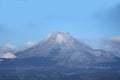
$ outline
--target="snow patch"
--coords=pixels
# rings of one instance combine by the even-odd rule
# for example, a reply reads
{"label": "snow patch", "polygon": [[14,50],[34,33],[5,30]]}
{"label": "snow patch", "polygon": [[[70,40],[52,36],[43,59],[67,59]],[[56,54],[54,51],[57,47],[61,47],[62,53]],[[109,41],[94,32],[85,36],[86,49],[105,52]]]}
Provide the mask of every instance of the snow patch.
{"label": "snow patch", "polygon": [[60,34],[57,34],[56,39],[57,42],[60,43],[64,41],[64,36]]}
{"label": "snow patch", "polygon": [[14,54],[10,53],[7,53],[1,57],[3,58],[12,59],[16,58],[16,56]]}

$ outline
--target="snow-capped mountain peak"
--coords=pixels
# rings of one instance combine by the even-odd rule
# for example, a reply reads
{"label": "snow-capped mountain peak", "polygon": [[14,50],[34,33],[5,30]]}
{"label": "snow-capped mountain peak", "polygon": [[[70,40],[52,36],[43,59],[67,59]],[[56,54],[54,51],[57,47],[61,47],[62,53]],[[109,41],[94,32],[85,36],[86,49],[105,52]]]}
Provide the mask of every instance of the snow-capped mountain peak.
{"label": "snow-capped mountain peak", "polygon": [[45,39],[46,40],[54,39],[56,41],[54,42],[61,43],[68,40],[71,36],[70,37],[69,33],[59,32],[55,31],[57,32],[53,32],[48,35]]}
{"label": "snow-capped mountain peak", "polygon": [[79,66],[81,64],[87,64],[96,63],[112,61],[114,57],[113,55],[109,56],[110,54],[105,53],[107,52],[101,51],[96,51],[91,48],[83,42],[73,37],[68,33],[60,32],[55,32],[51,33],[44,39],[31,48],[21,52],[16,53],[17,57],[20,58],[37,57],[44,57],[53,58],[51,59],[59,61],[59,64],[64,64],[62,65],[71,64],[78,64],[79,62]]}
{"label": "snow-capped mountain peak", "polygon": [[65,39],[65,37],[63,35],[59,34],[56,36],[56,41],[59,43],[63,42]]}

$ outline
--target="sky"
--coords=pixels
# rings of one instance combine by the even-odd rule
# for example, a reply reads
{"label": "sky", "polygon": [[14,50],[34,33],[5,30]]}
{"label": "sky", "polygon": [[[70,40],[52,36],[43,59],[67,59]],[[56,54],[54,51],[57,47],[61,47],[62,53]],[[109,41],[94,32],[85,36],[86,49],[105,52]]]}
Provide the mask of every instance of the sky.
{"label": "sky", "polygon": [[97,47],[96,41],[99,41],[99,39],[102,39],[120,35],[120,9],[120,0],[0,0],[0,46],[4,45],[4,44],[8,43],[16,45],[22,45],[28,41],[33,41],[37,42],[41,40],[51,32],[53,31],[57,31],[68,32],[75,37],[79,39],[83,39],[87,41],[89,43],[92,39],[93,43],[90,44]]}

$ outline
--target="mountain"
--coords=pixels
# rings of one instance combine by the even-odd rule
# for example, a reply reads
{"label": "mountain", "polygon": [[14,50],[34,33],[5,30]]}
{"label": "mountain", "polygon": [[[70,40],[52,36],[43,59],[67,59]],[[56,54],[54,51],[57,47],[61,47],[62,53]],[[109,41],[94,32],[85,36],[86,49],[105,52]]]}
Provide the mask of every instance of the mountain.
{"label": "mountain", "polygon": [[40,42],[34,46],[26,50],[16,53],[16,55],[18,58],[22,58],[37,57],[44,57],[51,58],[53,60],[58,61],[59,66],[60,65],[69,66],[73,66],[75,65],[79,67],[79,66],[84,65],[90,65],[98,63],[110,62],[114,61],[116,57],[110,53],[102,50],[95,50],[91,48],[83,42],[77,39],[76,39],[69,34],[70,33],[58,32],[53,32],[51,33],[44,39]]}
{"label": "mountain", "polygon": [[[114,53],[107,52],[103,50],[95,50],[90,47],[83,42],[73,37],[68,33],[60,32],[52,32],[45,38],[41,41],[35,45],[25,50],[15,53],[15,55],[8,53],[2,58],[0,58],[0,80],[120,80],[120,58],[117,57],[112,54]],[[29,44],[31,45],[31,41]]]}

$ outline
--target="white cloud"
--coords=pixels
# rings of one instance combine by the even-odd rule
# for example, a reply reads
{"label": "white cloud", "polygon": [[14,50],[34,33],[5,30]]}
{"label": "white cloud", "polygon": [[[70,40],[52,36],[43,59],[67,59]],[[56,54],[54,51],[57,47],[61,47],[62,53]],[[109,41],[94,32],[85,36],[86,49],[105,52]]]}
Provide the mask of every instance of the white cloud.
{"label": "white cloud", "polygon": [[6,53],[10,52],[15,53],[18,49],[19,48],[11,44],[5,44],[5,45],[0,47],[0,52],[2,53]]}
{"label": "white cloud", "polygon": [[14,45],[10,44],[5,44],[5,45],[0,47],[0,52],[3,53],[9,53],[7,52],[15,53],[19,51],[24,50],[33,46],[36,45],[36,42],[28,41],[27,43],[22,46],[18,46],[18,47]]}
{"label": "white cloud", "polygon": [[[3,54],[4,55],[3,57],[8,57],[6,56],[11,57],[16,57],[11,54],[10,53],[14,53],[25,50],[32,47],[38,43],[31,41],[29,41],[22,46],[17,46],[10,44],[6,44],[2,46],[0,46],[0,58]],[[9,53],[10,54],[8,54],[5,53]],[[4,54],[5,54],[6,54],[5,56]]]}
{"label": "white cloud", "polygon": [[24,45],[29,48],[37,44],[35,43],[37,42],[30,41],[29,41]]}
{"label": "white cloud", "polygon": [[17,47],[11,44],[6,44],[2,47],[12,49],[17,49]]}

